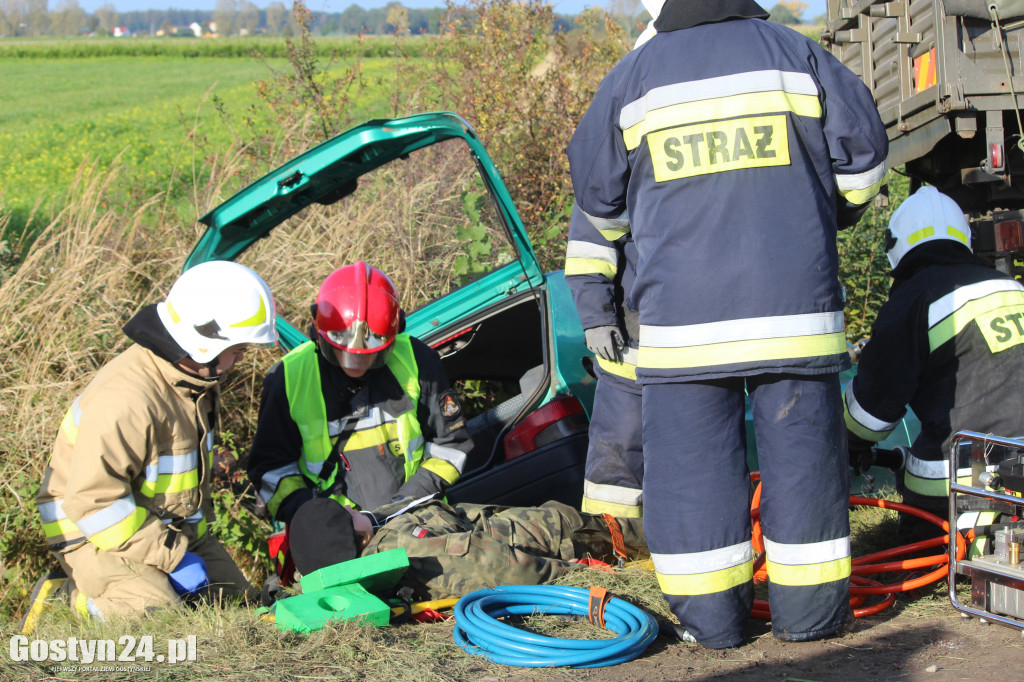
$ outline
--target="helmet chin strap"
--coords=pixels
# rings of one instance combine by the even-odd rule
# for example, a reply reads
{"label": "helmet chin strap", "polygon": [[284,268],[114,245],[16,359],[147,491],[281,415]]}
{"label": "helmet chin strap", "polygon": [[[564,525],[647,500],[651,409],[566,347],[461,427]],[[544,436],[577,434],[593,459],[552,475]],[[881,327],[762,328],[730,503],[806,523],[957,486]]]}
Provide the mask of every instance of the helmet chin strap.
{"label": "helmet chin strap", "polygon": [[221,372],[218,372],[217,368],[219,357],[219,355],[212,360],[208,362],[202,364],[210,370],[210,379],[219,379],[222,374]]}
{"label": "helmet chin strap", "polygon": [[[174,364],[179,368],[189,374],[194,376],[199,379],[213,381],[219,379],[225,374],[216,370],[217,360],[216,358],[212,361],[205,363],[199,362],[186,355],[182,360]],[[199,373],[204,366],[210,371],[210,377],[204,377]]]}

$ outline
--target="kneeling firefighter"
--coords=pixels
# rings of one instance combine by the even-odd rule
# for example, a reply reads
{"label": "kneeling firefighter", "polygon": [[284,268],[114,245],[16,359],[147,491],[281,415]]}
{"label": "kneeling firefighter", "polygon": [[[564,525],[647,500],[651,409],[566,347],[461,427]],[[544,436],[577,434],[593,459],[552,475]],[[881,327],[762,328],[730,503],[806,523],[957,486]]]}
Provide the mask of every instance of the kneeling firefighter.
{"label": "kneeling firefighter", "polygon": [[[1021,313],[1024,309],[1024,286],[972,252],[970,228],[959,205],[933,187],[925,186],[906,199],[892,216],[888,231],[887,254],[893,269],[893,282],[887,302],[880,309],[869,341],[861,353],[857,374],[845,391],[845,415],[851,459],[855,466],[871,456],[870,447],[891,433],[910,406],[921,422],[921,432],[915,440],[897,484],[905,502],[945,518],[948,514],[948,455],[953,433],[963,429],[1000,435],[1024,435],[1024,411],[1019,398],[1019,378],[1024,370],[1024,329],[1021,325]],[[935,527],[909,516],[900,516],[899,533],[907,540],[919,539]],[[962,473],[969,484],[970,468]]]}
{"label": "kneeling firefighter", "polygon": [[312,309],[311,338],[273,366],[264,379],[257,427],[248,463],[248,475],[274,520],[288,524],[299,507],[314,498],[329,498],[356,508],[371,509],[398,499],[441,493],[458,480],[472,442],[456,395],[448,381],[437,353],[419,340],[403,333],[404,318],[393,283],[381,270],[360,262],[337,269],[323,281]]}
{"label": "kneeling firefighter", "polygon": [[37,499],[48,546],[69,578],[64,587],[78,613],[98,619],[179,604],[181,599],[209,588],[223,596],[250,594],[251,585],[219,542],[208,533],[208,521],[213,519],[210,460],[219,415],[221,382],[227,371],[241,358],[248,344],[271,344],[277,341],[274,300],[265,282],[251,269],[233,262],[213,261],[193,266],[177,279],[163,302],[143,307],[122,329],[134,343],[99,370],[82,393],[72,403],[61,424]]}

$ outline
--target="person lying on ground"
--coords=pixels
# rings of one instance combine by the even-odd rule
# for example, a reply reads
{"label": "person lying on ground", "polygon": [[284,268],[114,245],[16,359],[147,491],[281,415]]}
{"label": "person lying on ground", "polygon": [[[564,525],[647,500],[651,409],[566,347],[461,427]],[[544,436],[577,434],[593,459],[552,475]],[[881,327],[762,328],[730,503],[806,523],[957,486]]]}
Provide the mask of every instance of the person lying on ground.
{"label": "person lying on ground", "polygon": [[[631,560],[649,556],[641,519],[582,513],[562,503],[550,501],[538,507],[512,507],[463,503],[450,505],[428,496],[414,501],[405,500],[384,505],[370,512],[359,512],[324,497],[305,503],[293,516],[289,539],[296,571],[305,574],[352,559],[402,547],[409,557],[409,567],[398,586],[411,588],[415,599],[421,601],[459,597],[475,590],[500,585],[549,583],[576,567],[579,559],[592,558],[615,562],[619,553]],[[618,555],[613,545],[615,536],[622,537]]]}

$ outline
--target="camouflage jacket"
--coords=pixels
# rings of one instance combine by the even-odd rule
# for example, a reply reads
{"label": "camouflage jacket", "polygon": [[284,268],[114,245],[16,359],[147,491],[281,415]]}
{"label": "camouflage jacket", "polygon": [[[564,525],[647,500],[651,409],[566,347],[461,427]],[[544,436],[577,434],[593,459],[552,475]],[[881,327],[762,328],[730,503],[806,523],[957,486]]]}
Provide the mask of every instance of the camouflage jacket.
{"label": "camouflage jacket", "polygon": [[[589,556],[608,558],[611,553],[610,537],[601,517],[581,513],[562,503],[548,502],[539,507],[505,507],[493,505],[462,504],[451,506],[438,501],[432,501],[404,510],[402,502],[376,509],[372,515],[380,526],[362,556],[397,548],[406,549],[410,565],[400,585],[412,587],[416,600],[440,599],[461,596],[475,590],[499,585],[547,583],[574,568],[572,560]],[[619,519],[627,546],[634,552],[647,551],[642,533],[642,520]]]}

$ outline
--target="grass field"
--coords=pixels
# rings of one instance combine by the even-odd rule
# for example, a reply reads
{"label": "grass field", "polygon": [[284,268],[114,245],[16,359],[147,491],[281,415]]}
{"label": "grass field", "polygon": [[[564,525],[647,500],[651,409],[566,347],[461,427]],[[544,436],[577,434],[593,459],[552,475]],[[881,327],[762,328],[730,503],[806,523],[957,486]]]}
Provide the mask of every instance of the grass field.
{"label": "grass field", "polygon": [[209,99],[215,97],[240,107],[255,102],[253,82],[267,74],[264,66],[247,58],[235,60],[109,57],[82,59],[8,59],[0,61],[3,84],[0,88],[0,181],[10,208],[23,213],[41,200],[45,205],[59,198],[84,160],[96,160],[105,165],[122,153],[125,162],[138,170],[136,177],[149,187],[139,187],[151,195],[166,188],[172,172],[189,156],[190,128],[195,126],[218,141],[226,141],[229,131],[219,124],[219,115]]}
{"label": "grass field", "polygon": [[[270,114],[258,101],[256,83],[287,67],[285,60],[279,58],[263,62],[252,57],[104,56],[79,58],[0,58],[0,203],[11,215],[11,230],[16,233],[24,229],[35,206],[42,208],[33,228],[62,206],[64,193],[82,164],[97,162],[102,168],[119,156],[132,183],[125,190],[125,201],[165,193],[180,219],[193,220],[210,207],[189,205],[189,185],[202,176],[205,151],[224,147],[237,136],[245,118],[257,119],[257,125],[269,126]],[[387,59],[371,58],[360,61],[363,77],[371,81],[388,77]],[[376,100],[366,97],[364,118],[378,114]],[[338,62],[337,69],[351,68],[355,60]]]}

